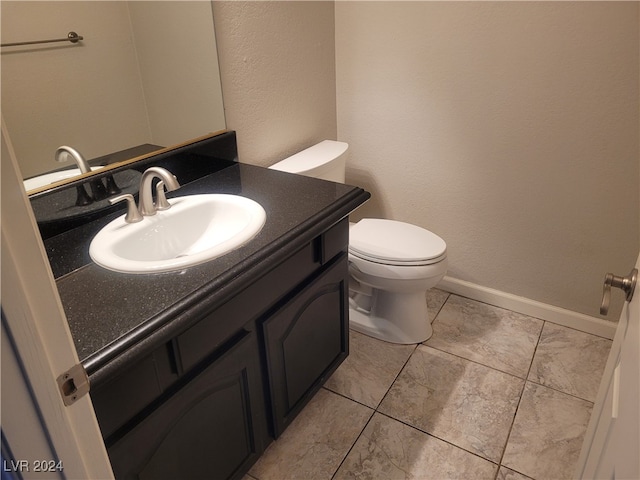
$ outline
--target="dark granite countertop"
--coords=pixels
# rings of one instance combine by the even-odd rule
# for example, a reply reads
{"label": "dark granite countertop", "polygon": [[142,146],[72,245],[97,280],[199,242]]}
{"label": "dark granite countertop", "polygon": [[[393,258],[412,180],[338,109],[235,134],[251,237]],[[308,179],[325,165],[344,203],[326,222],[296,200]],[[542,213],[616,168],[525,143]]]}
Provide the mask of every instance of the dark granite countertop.
{"label": "dark granite countertop", "polygon": [[[212,261],[180,271],[148,275],[126,274],[109,271],[91,262],[88,253],[90,240],[99,228],[123,212],[114,214],[50,240],[46,249],[67,272],[56,281],[79,356],[92,381],[101,381],[190,326],[201,312],[204,299],[208,310],[223,303],[367,200],[370,194],[359,188],[285,173],[245,164],[235,164],[222,170],[192,182],[173,192],[174,196],[208,193],[229,193],[245,196],[261,203],[267,214],[265,226],[255,238],[240,248]],[[67,243],[73,243],[76,248],[64,248]]]}

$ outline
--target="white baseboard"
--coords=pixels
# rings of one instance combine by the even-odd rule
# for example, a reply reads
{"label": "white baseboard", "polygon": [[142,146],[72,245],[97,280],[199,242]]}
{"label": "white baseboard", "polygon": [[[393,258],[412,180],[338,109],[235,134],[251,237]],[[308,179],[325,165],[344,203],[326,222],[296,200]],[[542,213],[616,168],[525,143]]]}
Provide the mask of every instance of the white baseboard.
{"label": "white baseboard", "polygon": [[554,323],[613,340],[617,323],[604,320],[558,307],[482,286],[446,276],[438,283],[437,288],[475,300]]}

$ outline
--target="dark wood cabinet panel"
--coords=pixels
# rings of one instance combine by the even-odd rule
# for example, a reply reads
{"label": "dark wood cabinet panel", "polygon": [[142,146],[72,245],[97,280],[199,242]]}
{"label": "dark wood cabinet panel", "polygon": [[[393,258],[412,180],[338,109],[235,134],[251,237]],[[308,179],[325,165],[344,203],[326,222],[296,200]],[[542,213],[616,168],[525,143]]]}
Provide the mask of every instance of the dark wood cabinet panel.
{"label": "dark wood cabinet panel", "polygon": [[274,433],[276,437],[282,432],[310,397],[348,354],[348,311],[346,283],[347,279],[347,255],[342,253],[322,274],[303,289],[290,301],[264,321],[262,327],[266,351]]}
{"label": "dark wood cabinet panel", "polygon": [[123,372],[91,393],[91,397],[103,437],[107,439],[115,432],[122,427],[132,418],[144,409],[162,393],[162,382],[166,383],[172,372],[164,370],[168,365],[167,351],[164,346],[143,359],[134,366]]}
{"label": "dark wood cabinet panel", "polygon": [[219,358],[191,378],[187,375],[187,383],[174,395],[169,398],[122,439],[110,446],[108,450],[116,478],[152,480],[184,478],[195,479],[225,479],[240,476],[244,471],[244,467],[252,464],[262,452],[267,441],[263,391],[261,380],[260,365],[256,335],[252,332],[244,332],[242,338]]}
{"label": "dark wood cabinet panel", "polygon": [[349,230],[348,226],[349,226],[348,218],[345,218],[318,237],[319,245],[319,262],[324,265],[329,262],[340,253],[348,250]]}

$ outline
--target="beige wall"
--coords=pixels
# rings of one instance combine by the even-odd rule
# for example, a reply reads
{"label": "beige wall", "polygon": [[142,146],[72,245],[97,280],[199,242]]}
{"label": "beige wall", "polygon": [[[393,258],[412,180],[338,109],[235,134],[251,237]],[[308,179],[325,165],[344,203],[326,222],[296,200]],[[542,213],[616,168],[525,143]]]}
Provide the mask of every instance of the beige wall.
{"label": "beige wall", "polygon": [[221,73],[227,128],[237,131],[240,161],[265,166],[275,162],[322,140],[336,138],[335,40],[334,35],[334,2],[321,1],[317,2],[214,2],[214,17]]}
{"label": "beige wall", "polygon": [[[638,174],[639,47],[638,2],[336,2],[336,52],[338,139],[351,144],[351,157],[346,181],[366,186],[375,197],[362,212],[412,222],[436,232],[448,242],[451,277],[597,317],[604,272],[627,273],[633,265],[639,249]],[[622,301],[619,293],[609,318],[617,319]]]}
{"label": "beige wall", "polygon": [[[228,128],[238,131],[240,161],[266,166],[322,139],[335,137],[332,40],[335,8],[335,54],[338,139],[351,143],[351,156],[346,181],[364,186],[373,193],[373,199],[355,215],[373,215],[413,222],[439,234],[448,242],[451,277],[597,317],[604,272],[628,273],[635,260],[639,248],[638,47],[638,2],[339,2],[216,2],[214,10]],[[623,298],[616,292],[609,319],[618,317]]]}

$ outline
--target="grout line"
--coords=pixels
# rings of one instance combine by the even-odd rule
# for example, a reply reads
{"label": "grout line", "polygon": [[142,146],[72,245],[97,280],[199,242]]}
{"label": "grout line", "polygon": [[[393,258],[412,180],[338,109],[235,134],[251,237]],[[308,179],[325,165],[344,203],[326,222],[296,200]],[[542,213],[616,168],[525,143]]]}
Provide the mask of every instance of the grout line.
{"label": "grout line", "polygon": [[407,359],[402,366],[398,371],[393,380],[390,384],[387,390],[380,400],[375,408],[375,411],[378,412],[378,409],[385,399],[396,382],[398,378],[407,365],[413,355],[421,344],[415,344],[412,352],[408,355]]}
{"label": "grout line", "polygon": [[579,400],[589,403],[593,405],[595,404],[595,402],[564,391],[554,387],[547,385],[531,380],[527,380],[527,382],[553,391],[570,397]]}
{"label": "grout line", "polygon": [[485,461],[493,464],[499,467],[500,465],[494,461],[482,456],[475,452],[469,450],[450,441],[428,432],[408,423],[404,421],[391,416],[383,412],[377,411],[375,412],[379,414],[404,425],[423,434],[436,439],[450,445],[455,448],[463,451],[481,459]]}
{"label": "grout line", "polygon": [[372,413],[360,431],[335,470],[332,475],[331,479],[335,478],[335,476],[340,469],[358,441],[367,427],[371,421],[377,410],[361,403],[342,394],[333,391],[323,386],[322,388],[324,388],[332,393],[343,397],[353,402],[366,407],[372,411]]}
{"label": "grout line", "polygon": [[433,349],[439,352],[447,354],[465,361],[467,361],[492,370],[518,379],[520,380],[527,381],[527,377],[522,377],[511,372],[507,372],[499,369],[495,367],[487,365],[477,360],[470,359],[437,347],[426,344],[418,344]]}
{"label": "grout line", "polygon": [[524,381],[518,402],[511,423],[505,444],[503,448],[502,454],[499,462],[499,466],[505,466],[505,468],[511,468],[503,465],[504,456],[512,433],[516,418],[522,402],[522,400],[528,379],[533,363],[540,341],[544,327],[547,322],[543,321],[544,322],[541,329],[539,334],[536,343],[530,362],[529,367],[525,376]]}
{"label": "grout line", "polygon": [[438,316],[442,310],[453,294],[449,292],[443,290],[439,290],[442,292],[446,294],[446,296],[445,300],[440,307],[434,316],[434,320],[431,323],[433,324],[436,320]]}
{"label": "grout line", "polygon": [[337,473],[340,469],[346,460],[365,430],[371,421],[373,417],[376,412],[374,411],[367,421],[355,440],[349,448],[340,463],[337,467],[334,473],[332,474],[331,479],[334,479]]}
{"label": "grout line", "polygon": [[326,390],[331,393],[342,397],[350,401],[367,408],[374,411],[375,413],[376,409],[375,408],[365,404],[359,401],[349,397],[343,393],[337,392],[323,385],[321,388]]}

